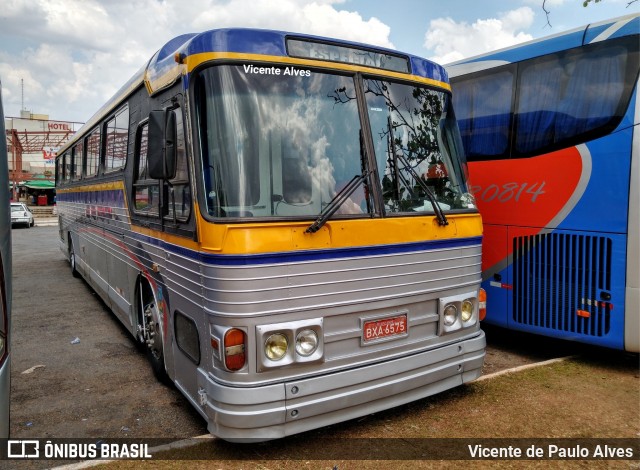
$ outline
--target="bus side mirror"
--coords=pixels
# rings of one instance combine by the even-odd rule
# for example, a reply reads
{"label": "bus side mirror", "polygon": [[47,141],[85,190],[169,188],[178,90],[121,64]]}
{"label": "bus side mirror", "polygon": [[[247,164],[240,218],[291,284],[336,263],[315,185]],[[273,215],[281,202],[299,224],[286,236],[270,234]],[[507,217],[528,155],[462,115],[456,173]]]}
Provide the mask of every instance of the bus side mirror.
{"label": "bus side mirror", "polygon": [[151,111],[149,116],[148,139],[148,162],[149,178],[156,179],[168,180],[174,178],[176,174],[176,150],[177,128],[175,115],[173,109],[167,109],[158,111]]}

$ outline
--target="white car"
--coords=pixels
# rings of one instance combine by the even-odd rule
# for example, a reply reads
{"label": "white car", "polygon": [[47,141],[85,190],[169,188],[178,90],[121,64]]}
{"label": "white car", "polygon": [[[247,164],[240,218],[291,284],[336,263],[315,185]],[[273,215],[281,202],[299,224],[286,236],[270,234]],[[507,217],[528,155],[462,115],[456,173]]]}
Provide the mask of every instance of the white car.
{"label": "white car", "polygon": [[34,218],[32,213],[25,203],[21,203],[11,202],[11,220],[12,226],[18,224],[22,224],[28,227],[34,227]]}

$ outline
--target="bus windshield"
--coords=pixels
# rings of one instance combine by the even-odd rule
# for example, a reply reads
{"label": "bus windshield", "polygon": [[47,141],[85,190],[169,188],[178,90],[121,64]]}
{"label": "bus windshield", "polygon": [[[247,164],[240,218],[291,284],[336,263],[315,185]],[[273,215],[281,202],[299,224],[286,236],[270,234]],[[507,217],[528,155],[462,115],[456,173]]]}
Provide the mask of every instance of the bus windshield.
{"label": "bus windshield", "polygon": [[[244,64],[209,67],[199,74],[195,89],[202,146],[203,172],[207,211],[212,217],[257,217],[316,216],[349,181],[363,172],[360,145],[360,123],[355,96],[354,77],[335,75],[294,67],[263,66]],[[366,202],[363,184],[338,209],[337,214],[365,214],[371,205]]]}
{"label": "bus windshield", "polygon": [[377,164],[386,213],[434,211],[434,204],[442,210],[468,208],[474,201],[468,193],[460,164],[464,157],[462,143],[451,105],[451,96],[445,93],[422,87],[368,78],[365,82],[365,92],[369,117],[371,124]]}
{"label": "bus windshield", "polygon": [[[203,176],[207,213],[213,217],[317,217],[349,183],[369,171],[360,136],[361,125],[356,98],[356,82],[353,77],[291,67],[243,64],[209,67],[198,74],[195,87],[203,165]],[[459,162],[462,146],[448,94],[421,87],[366,78],[364,87],[385,209],[386,213],[414,213],[469,208],[470,201]],[[374,207],[366,187],[369,179],[361,177],[362,183],[339,204],[336,215],[368,216]]]}

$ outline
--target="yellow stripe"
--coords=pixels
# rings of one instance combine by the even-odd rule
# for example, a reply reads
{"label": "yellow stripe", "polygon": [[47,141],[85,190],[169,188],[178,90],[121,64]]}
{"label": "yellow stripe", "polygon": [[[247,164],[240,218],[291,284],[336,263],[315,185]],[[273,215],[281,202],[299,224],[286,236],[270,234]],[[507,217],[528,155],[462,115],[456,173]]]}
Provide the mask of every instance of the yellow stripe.
{"label": "yellow stripe", "polygon": [[159,77],[154,79],[147,70],[145,77],[145,85],[150,95],[173,81],[182,73],[190,73],[198,66],[206,62],[224,60],[236,60],[273,63],[281,63],[311,67],[319,67],[336,70],[367,73],[417,82],[427,85],[445,89],[451,92],[451,88],[448,83],[415,75],[396,72],[358,65],[318,60],[313,60],[279,56],[257,54],[222,52],[210,52],[208,53],[200,53],[189,56],[185,59],[186,67],[177,64]]}
{"label": "yellow stripe", "polygon": [[405,80],[409,80],[436,87],[442,88],[450,91],[451,87],[448,83],[415,75],[411,74],[406,74],[369,67],[364,66],[317,60],[313,60],[279,56],[255,54],[223,52],[212,52],[208,53],[201,53],[192,55],[186,58],[186,70],[189,74],[198,66],[205,62],[221,60],[238,60],[274,63],[274,62],[311,67],[321,67],[336,70],[367,73],[386,76]]}
{"label": "yellow stripe", "polygon": [[[309,234],[305,232],[310,221],[230,224],[215,224],[205,220],[200,213],[198,205],[194,203],[191,214],[195,219],[199,241],[132,224],[131,231],[191,250],[224,254],[255,254],[338,248],[360,247],[475,237],[482,236],[482,222],[480,214],[468,214],[448,215],[449,225],[442,227],[434,216],[396,217],[380,219],[336,219],[328,221],[317,233]],[[124,190],[124,181],[112,181],[69,188],[58,188],[59,193],[69,193],[89,191]],[[125,197],[125,209],[128,204]]]}
{"label": "yellow stripe", "polygon": [[482,222],[479,214],[448,215],[449,226],[441,227],[434,216],[387,218],[383,219],[331,220],[315,234],[307,234],[305,231],[311,222],[255,224],[236,224],[232,225],[203,223],[199,224],[199,235],[202,251],[224,254],[252,254],[335,248],[344,248],[396,244],[475,237],[482,235]]}
{"label": "yellow stripe", "polygon": [[93,183],[88,183],[84,185],[80,186],[66,187],[56,187],[56,191],[59,193],[72,193],[90,191],[122,190],[124,191],[124,180],[116,180],[114,181],[101,182]]}
{"label": "yellow stripe", "polygon": [[200,251],[200,246],[197,242],[187,238],[152,229],[144,227],[138,226],[132,224],[131,229],[133,232],[147,236],[151,238],[157,239],[167,243],[196,251]]}

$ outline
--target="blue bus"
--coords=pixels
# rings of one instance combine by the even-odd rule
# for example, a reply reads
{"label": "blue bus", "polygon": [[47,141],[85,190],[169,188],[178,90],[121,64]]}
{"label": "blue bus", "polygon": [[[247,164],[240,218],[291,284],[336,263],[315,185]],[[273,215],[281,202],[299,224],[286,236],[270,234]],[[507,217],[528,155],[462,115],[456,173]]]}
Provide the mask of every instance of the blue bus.
{"label": "blue bus", "polygon": [[2,101],[2,87],[0,82],[0,187],[4,188],[0,193],[0,438],[7,438],[9,434],[10,396],[10,328],[12,263],[11,244],[11,224],[9,186],[8,161],[4,116]]}
{"label": "blue bus", "polygon": [[454,104],[469,165],[471,188],[483,218],[483,284],[488,296],[485,322],[512,329],[634,352],[640,351],[640,239],[639,235],[640,179],[640,148],[638,84],[640,15],[636,14],[587,26],[454,63],[447,67],[454,92]]}

